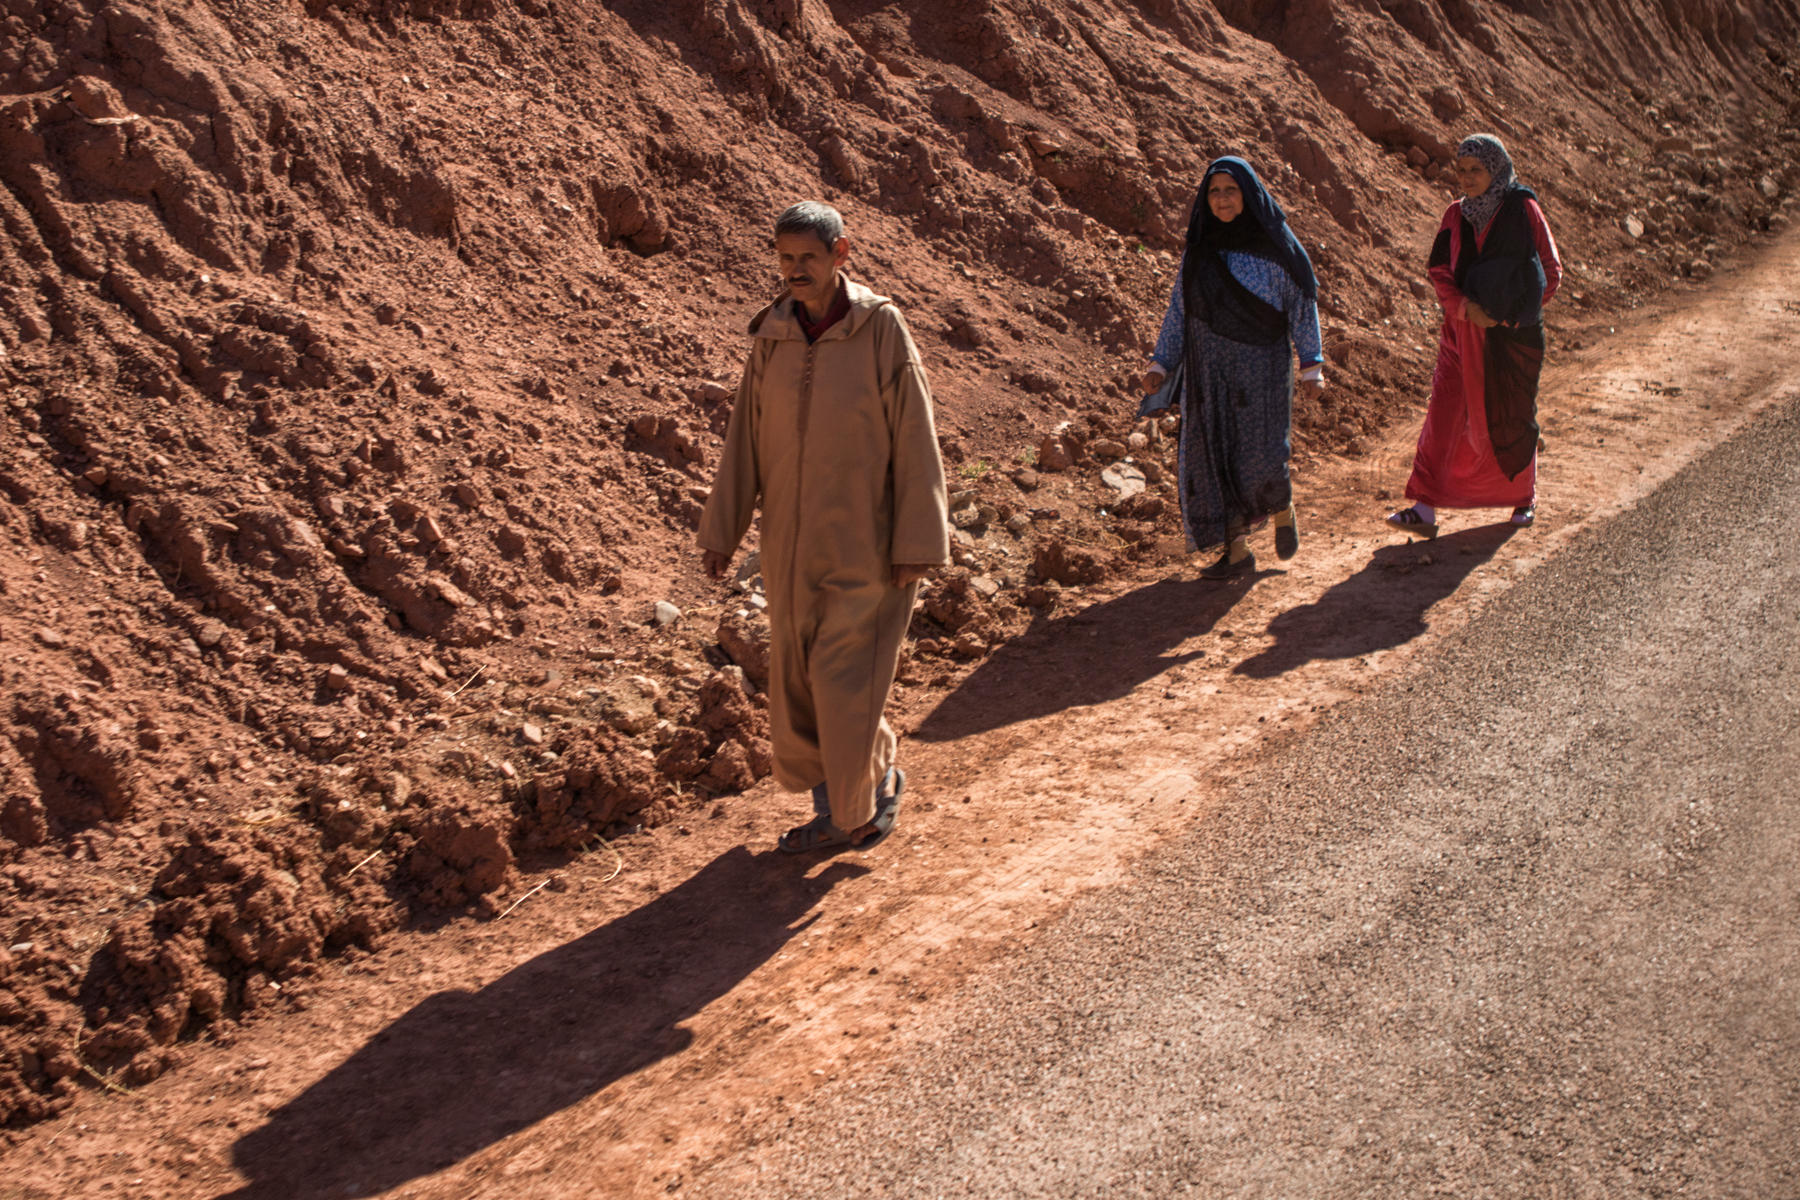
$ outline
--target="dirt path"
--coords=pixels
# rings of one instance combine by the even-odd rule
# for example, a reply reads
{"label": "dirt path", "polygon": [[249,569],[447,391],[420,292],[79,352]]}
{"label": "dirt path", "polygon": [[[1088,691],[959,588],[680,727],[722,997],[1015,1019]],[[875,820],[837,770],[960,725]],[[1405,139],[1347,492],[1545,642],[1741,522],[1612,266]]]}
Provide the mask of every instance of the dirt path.
{"label": "dirt path", "polygon": [[753,1130],[754,1146],[683,1180],[687,1196],[1318,1197],[1794,1196],[1800,1175],[1800,824],[1794,820],[1800,746],[1793,737],[1800,676],[1800,385],[1784,401],[1626,513],[1598,524],[1412,665],[1306,732],[1274,740],[1204,820],[1135,863],[1127,884],[1084,897],[937,1015],[939,1028],[812,1096],[799,1120]]}
{"label": "dirt path", "polygon": [[903,829],[870,859],[796,865],[766,850],[797,810],[766,790],[718,806],[707,819],[624,846],[624,860],[588,859],[504,920],[393,939],[383,951],[307,992],[304,1011],[258,1023],[224,1045],[195,1048],[190,1065],[131,1096],[93,1095],[7,1153],[0,1197],[269,1195],[274,1196],[636,1195],[656,1192],[847,1069],[887,1058],[933,1027],[937,1000],[998,959],[1078,893],[1117,881],[1144,847],[1202,820],[1244,755],[1272,731],[1303,728],[1461,623],[1563,544],[1584,522],[1627,506],[1792,385],[1792,280],[1800,266],[1800,237],[1788,236],[1747,267],[1577,354],[1561,355],[1547,381],[1542,520],[1529,534],[1459,526],[1428,549],[1400,544],[1372,520],[1403,483],[1410,430],[1367,459],[1304,472],[1302,556],[1226,590],[1194,582],[1192,569],[1097,595],[995,655],[950,697],[913,693],[902,700],[913,794]]}

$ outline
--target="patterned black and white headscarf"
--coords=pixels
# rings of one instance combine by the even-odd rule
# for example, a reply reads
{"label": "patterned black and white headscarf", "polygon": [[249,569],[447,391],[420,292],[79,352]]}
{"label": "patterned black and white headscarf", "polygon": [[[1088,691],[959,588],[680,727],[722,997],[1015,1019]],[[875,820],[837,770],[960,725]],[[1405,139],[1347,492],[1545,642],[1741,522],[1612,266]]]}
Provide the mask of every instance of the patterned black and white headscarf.
{"label": "patterned black and white headscarf", "polygon": [[1483,230],[1496,214],[1507,190],[1515,184],[1514,165],[1503,143],[1494,135],[1476,134],[1464,139],[1456,148],[1456,158],[1474,157],[1487,169],[1492,177],[1489,187],[1479,196],[1465,197],[1461,200],[1462,212],[1477,233]]}

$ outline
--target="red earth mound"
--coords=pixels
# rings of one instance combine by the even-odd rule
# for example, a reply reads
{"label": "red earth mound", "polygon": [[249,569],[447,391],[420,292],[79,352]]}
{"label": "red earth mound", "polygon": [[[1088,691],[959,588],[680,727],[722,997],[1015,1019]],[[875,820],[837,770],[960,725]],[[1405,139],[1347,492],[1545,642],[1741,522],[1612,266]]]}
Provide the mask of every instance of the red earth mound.
{"label": "red earth mound", "polygon": [[765,230],[785,202],[823,195],[849,216],[859,275],[903,304],[930,364],[953,486],[958,565],[927,589],[902,680],[939,687],[1086,584],[1165,553],[1175,533],[1167,426],[1135,419],[1132,387],[1161,315],[1191,194],[1208,157],[1239,151],[1262,167],[1319,265],[1332,388],[1297,414],[1300,456],[1347,453],[1423,394],[1435,317],[1419,280],[1455,140],[1475,128],[1506,136],[1562,238],[1570,273],[1555,332],[1580,339],[1786,217],[1796,144],[1794,0],[1598,4],[1195,0],[680,0],[676,3],[584,0],[5,0],[0,5],[0,1040],[0,1127],[41,1119],[81,1087],[137,1084],[178,1062],[191,1042],[273,1004],[304,1003],[308,977],[405,922],[501,911],[520,867],[571,854],[767,775],[765,632],[753,562],[725,599],[695,571],[690,539],[728,413],[747,317],[773,293]]}

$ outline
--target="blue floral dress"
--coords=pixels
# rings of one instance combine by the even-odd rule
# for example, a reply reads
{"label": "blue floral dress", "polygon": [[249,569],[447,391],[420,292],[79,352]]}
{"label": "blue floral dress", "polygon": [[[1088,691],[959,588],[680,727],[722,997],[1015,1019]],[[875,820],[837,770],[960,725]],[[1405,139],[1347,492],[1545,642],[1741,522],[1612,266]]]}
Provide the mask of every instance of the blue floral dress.
{"label": "blue floral dress", "polygon": [[1184,303],[1185,265],[1176,279],[1152,358],[1169,372],[1185,359],[1188,370],[1183,390],[1178,469],[1182,517],[1190,551],[1216,546],[1244,533],[1269,516],[1284,511],[1293,501],[1288,465],[1291,454],[1291,418],[1295,357],[1306,367],[1323,361],[1316,302],[1305,294],[1280,264],[1255,254],[1227,250],[1223,258],[1231,276],[1262,301],[1287,315],[1289,340],[1271,345],[1246,345],[1215,334],[1201,320],[1188,320]]}

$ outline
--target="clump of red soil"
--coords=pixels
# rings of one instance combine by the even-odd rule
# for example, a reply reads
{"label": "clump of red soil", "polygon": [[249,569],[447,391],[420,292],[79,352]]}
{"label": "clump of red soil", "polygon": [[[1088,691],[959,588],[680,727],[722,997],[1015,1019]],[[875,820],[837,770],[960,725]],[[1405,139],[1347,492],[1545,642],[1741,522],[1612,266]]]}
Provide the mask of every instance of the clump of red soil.
{"label": "clump of red soil", "polygon": [[0,1127],[44,1118],[80,1087],[133,1084],[169,1067],[197,1035],[304,994],[307,976],[422,912],[501,912],[524,859],[569,854],[767,775],[767,634],[753,570],[727,592],[699,576],[690,539],[727,421],[748,319],[773,293],[766,232],[778,207],[804,195],[831,198],[850,218],[857,275],[901,303],[929,365],[952,483],[957,566],[926,589],[902,676],[942,684],[1081,588],[1179,548],[1168,424],[1136,419],[1135,381],[1162,316],[1198,174],[1218,152],[1247,154],[1285,205],[1318,266],[1331,387],[1295,413],[1300,455],[1350,453],[1425,392],[1437,315],[1418,283],[1457,137],[1486,128],[1506,137],[1562,239],[1570,270],[1552,336],[1579,343],[1656,289],[1710,272],[1736,245],[1790,221],[1795,135],[1794,2],[1582,5],[1253,3],[982,0],[978,3],[518,0],[9,0],[0,10],[0,928]]}

